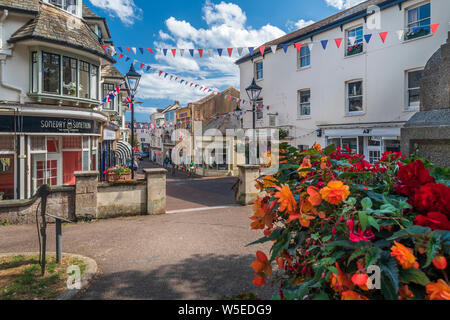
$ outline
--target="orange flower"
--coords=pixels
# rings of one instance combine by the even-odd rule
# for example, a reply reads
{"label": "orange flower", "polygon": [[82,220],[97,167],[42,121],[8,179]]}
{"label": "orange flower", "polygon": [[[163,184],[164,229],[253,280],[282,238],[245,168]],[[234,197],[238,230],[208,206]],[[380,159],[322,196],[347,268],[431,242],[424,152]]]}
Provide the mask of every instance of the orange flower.
{"label": "orange flower", "polygon": [[289,213],[295,212],[297,208],[297,203],[291,191],[289,186],[286,184],[281,187],[276,187],[276,188],[279,192],[275,193],[275,198],[279,199],[277,203],[280,203],[280,207],[279,209],[281,212],[286,211]]}
{"label": "orange flower", "polygon": [[288,224],[296,220],[299,220],[301,226],[306,227],[306,228],[310,227],[311,221],[315,219],[315,218],[316,217],[306,213],[294,213],[290,215],[288,220],[285,222],[288,223]]}
{"label": "orange flower", "polygon": [[309,196],[308,201],[314,206],[319,206],[322,202],[322,197],[321,197],[319,189],[315,187],[311,186],[309,188],[308,186],[307,192]]}
{"label": "orange flower", "polygon": [[443,256],[437,255],[433,260],[433,264],[437,269],[441,270],[445,270],[447,267],[447,261],[445,257]]}
{"label": "orange flower", "polygon": [[304,178],[311,172],[307,170],[303,171],[301,170],[305,169],[309,169],[313,167],[312,166],[310,159],[310,156],[306,156],[303,161],[302,165],[299,167],[298,172],[300,178]]}
{"label": "orange flower", "polygon": [[263,178],[263,186],[265,189],[270,188],[274,186],[276,181],[277,181],[272,175],[268,175]]}
{"label": "orange flower", "polygon": [[350,194],[349,186],[344,185],[344,183],[340,181],[330,181],[327,186],[320,191],[320,193],[323,199],[328,202],[332,204],[338,205],[339,204],[346,200]]}
{"label": "orange flower", "polygon": [[450,300],[450,288],[448,284],[440,278],[437,282],[433,283],[429,283],[426,287],[426,291],[428,295],[428,299],[431,300]]}
{"label": "orange flower", "polygon": [[314,150],[319,151],[323,150],[322,149],[321,145],[319,144],[314,144]]}
{"label": "orange flower", "polygon": [[399,288],[400,297],[399,295],[399,300],[407,300],[413,298],[414,298],[414,294],[412,292],[409,288],[408,285],[404,285]]}
{"label": "orange flower", "polygon": [[253,207],[255,214],[254,216],[249,219],[253,220],[250,227],[254,230],[264,229],[266,226],[270,228],[273,226],[273,216],[271,213],[276,204],[275,200],[270,203],[265,203],[263,199],[259,198],[254,201],[254,205]]}
{"label": "orange flower", "polygon": [[369,300],[368,298],[355,292],[351,290],[349,290],[342,293],[341,301],[342,300]]}
{"label": "orange flower", "polygon": [[261,251],[257,251],[256,255],[257,259],[252,264],[252,268],[255,272],[256,276],[253,281],[253,283],[257,286],[261,286],[266,283],[265,280],[266,277],[270,277],[272,274],[272,268],[270,264],[266,255]]}
{"label": "orange flower", "polygon": [[338,263],[336,263],[336,267],[338,271],[338,276],[334,273],[331,274],[330,281],[331,286],[335,292],[341,292],[345,291],[345,290],[353,287],[353,283],[351,282],[346,274],[344,274],[340,268]]}
{"label": "orange flower", "polygon": [[416,257],[413,255],[412,250],[406,247],[400,243],[394,241],[395,245],[391,248],[391,256],[396,258],[403,269],[408,269],[412,268],[417,269],[419,268],[419,265],[417,261],[416,262]]}
{"label": "orange flower", "polygon": [[367,274],[361,273],[358,273],[354,274],[351,280],[352,280],[353,284],[354,284],[364,289],[367,287],[367,282],[369,278]]}

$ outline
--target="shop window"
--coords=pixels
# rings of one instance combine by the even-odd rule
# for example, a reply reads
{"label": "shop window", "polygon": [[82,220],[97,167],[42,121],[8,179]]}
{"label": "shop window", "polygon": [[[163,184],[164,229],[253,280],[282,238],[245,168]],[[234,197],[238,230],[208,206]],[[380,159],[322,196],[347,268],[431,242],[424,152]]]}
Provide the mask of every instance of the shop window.
{"label": "shop window", "polygon": [[43,91],[46,93],[60,94],[60,56],[55,54],[43,52],[42,55],[42,66],[43,64],[42,73]]}
{"label": "shop window", "polygon": [[14,151],[15,147],[14,149],[15,140],[13,136],[0,136],[0,150],[3,151]]}
{"label": "shop window", "polygon": [[81,137],[70,136],[68,137],[63,137],[63,149],[81,149]]}
{"label": "shop window", "polygon": [[69,57],[63,57],[63,94],[76,97],[78,95],[77,90],[77,60]]}
{"label": "shop window", "polygon": [[400,152],[401,147],[400,146],[400,141],[398,140],[384,140],[383,143],[384,151],[393,152]]}
{"label": "shop window", "polygon": [[342,141],[342,153],[347,154],[357,154],[358,152],[358,138],[343,138]]}
{"label": "shop window", "polygon": [[80,151],[64,151],[63,154],[63,184],[66,185],[74,185],[75,181],[74,172],[81,171],[82,169],[82,152]]}
{"label": "shop window", "polygon": [[0,200],[7,200],[14,199],[14,154],[0,154]]}
{"label": "shop window", "polygon": [[47,148],[46,147],[46,140],[44,136],[30,136],[30,148],[31,152],[37,152],[41,151],[42,152],[46,152]]}

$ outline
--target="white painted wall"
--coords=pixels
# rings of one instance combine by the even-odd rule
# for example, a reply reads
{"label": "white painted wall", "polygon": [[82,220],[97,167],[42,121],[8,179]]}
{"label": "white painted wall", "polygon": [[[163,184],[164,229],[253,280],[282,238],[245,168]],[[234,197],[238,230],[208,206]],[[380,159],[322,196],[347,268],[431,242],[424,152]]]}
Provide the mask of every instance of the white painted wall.
{"label": "white painted wall", "polygon": [[[264,88],[260,96],[264,98],[264,104],[270,106],[270,111],[264,110],[264,119],[257,126],[268,126],[268,113],[279,113],[277,125],[295,125],[295,135],[299,137],[309,133],[309,137],[296,138],[295,145],[311,145],[315,143],[324,143],[324,138],[318,138],[316,133],[310,133],[318,129],[318,125],[334,124],[406,121],[415,113],[406,110],[406,82],[405,71],[416,68],[423,68],[430,57],[447,40],[450,17],[450,0],[431,0],[431,22],[441,24],[436,35],[406,42],[400,41],[395,31],[405,28],[406,10],[413,5],[428,1],[412,0],[403,3],[401,11],[397,5],[381,12],[381,30],[368,30],[363,19],[346,24],[341,32],[339,27],[313,37],[314,46],[311,52],[311,67],[303,70],[297,70],[297,49],[290,45],[286,55],[281,48],[275,54],[269,53],[264,56],[264,79],[256,83]],[[346,116],[346,81],[363,78],[364,92],[364,114],[356,116]],[[372,39],[368,45],[364,43],[365,54],[345,58],[345,30],[358,25],[364,25],[364,34],[373,33]],[[311,89],[311,118],[299,119],[298,115],[297,90]],[[249,61],[240,65],[241,97],[248,97],[244,89],[252,82],[254,65]],[[248,112],[244,119],[244,128],[252,127],[252,114]],[[389,31],[386,43],[382,43],[378,32]],[[334,38],[344,38],[340,50],[336,46]],[[329,40],[327,51],[323,50],[320,40]]]}

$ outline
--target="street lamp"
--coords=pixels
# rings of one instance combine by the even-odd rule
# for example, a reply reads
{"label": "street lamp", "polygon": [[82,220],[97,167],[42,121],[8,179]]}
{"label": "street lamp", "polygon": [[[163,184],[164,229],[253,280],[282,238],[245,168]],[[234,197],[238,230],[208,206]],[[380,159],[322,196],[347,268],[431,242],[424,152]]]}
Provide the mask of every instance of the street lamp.
{"label": "street lamp", "polygon": [[249,87],[246,88],[246,91],[249,98],[252,103],[253,124],[253,138],[255,144],[256,142],[256,102],[258,99],[262,90],[262,88],[255,83],[255,79],[253,78],[252,82]]}
{"label": "street lamp", "polygon": [[138,73],[136,71],[133,64],[131,64],[130,69],[125,78],[128,91],[130,95],[131,101],[131,137],[132,153],[131,166],[132,176],[133,180],[135,175],[134,168],[134,163],[135,151],[134,147],[135,143],[134,120],[134,99],[141,77],[142,76]]}

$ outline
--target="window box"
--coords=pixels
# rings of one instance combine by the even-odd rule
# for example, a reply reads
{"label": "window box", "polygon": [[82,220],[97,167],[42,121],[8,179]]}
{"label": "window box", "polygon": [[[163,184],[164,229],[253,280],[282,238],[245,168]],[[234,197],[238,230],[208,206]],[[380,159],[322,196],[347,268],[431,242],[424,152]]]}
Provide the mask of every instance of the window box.
{"label": "window box", "polygon": [[364,47],[362,43],[361,44],[353,45],[355,46],[348,47],[347,52],[347,56],[351,56],[363,53]]}

